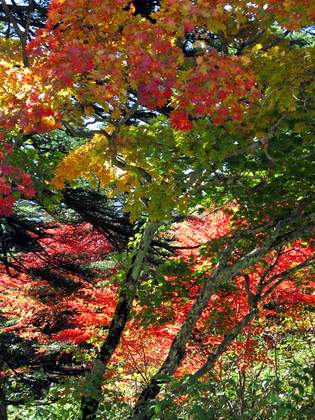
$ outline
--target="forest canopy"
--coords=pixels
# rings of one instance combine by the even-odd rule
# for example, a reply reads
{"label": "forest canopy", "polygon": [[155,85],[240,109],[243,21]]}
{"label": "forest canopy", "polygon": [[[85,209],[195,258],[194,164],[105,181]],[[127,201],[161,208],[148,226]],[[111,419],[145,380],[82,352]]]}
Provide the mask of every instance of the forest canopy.
{"label": "forest canopy", "polygon": [[133,0],[0,0],[0,419],[5,419],[195,419],[313,419],[315,376],[314,353],[314,244],[315,4],[307,0],[230,0]]}

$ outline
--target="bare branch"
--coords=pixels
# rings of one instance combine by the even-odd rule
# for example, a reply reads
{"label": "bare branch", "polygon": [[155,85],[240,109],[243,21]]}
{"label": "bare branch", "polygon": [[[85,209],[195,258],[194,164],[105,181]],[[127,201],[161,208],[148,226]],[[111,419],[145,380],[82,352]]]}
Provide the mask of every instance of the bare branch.
{"label": "bare branch", "polygon": [[[7,4],[5,0],[1,0],[1,3],[6,16],[13,26],[20,40],[21,46],[21,51],[23,63],[25,67],[29,67],[29,62],[28,57],[26,53],[26,45],[29,28],[29,22],[24,32],[20,29],[20,27],[18,23]],[[31,11],[30,13],[29,11],[29,17],[30,15]]]}

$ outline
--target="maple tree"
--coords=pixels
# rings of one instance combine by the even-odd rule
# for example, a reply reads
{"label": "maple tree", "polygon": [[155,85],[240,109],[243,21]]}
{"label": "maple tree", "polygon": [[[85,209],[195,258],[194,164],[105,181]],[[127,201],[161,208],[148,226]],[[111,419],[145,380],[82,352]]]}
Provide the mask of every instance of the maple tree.
{"label": "maple tree", "polygon": [[[1,294],[6,297],[2,305],[2,314],[10,325],[2,329],[5,334],[15,332],[22,339],[36,339],[34,360],[16,376],[36,368],[40,360],[47,375],[51,374],[51,362],[56,356],[54,371],[61,374],[81,373],[82,366],[74,361],[71,349],[53,355],[49,354],[49,343],[56,340],[65,343],[80,345],[92,338],[102,340],[113,313],[117,297],[117,286],[97,287],[98,281],[104,282],[104,274],[84,267],[87,263],[96,262],[107,257],[112,248],[102,235],[95,235],[89,225],[80,225],[48,227],[40,242],[43,249],[35,254],[26,251],[19,258],[20,264],[19,275],[15,277],[2,273]],[[314,296],[303,292],[311,286],[309,274],[305,271],[299,273],[302,283],[284,279],[283,273],[292,275],[300,268],[299,263],[312,256],[312,249],[297,242],[293,247],[268,256],[268,264],[258,266],[246,276],[236,278],[234,286],[226,285],[215,292],[202,315],[190,341],[188,353],[177,376],[181,377],[193,372],[214,354],[213,350],[227,337],[237,321],[246,319],[251,296],[248,287],[265,290],[260,305],[260,324],[243,326],[244,341],[236,342],[228,350],[236,353],[242,371],[258,360],[265,360],[265,352],[259,349],[257,338],[265,328],[271,314],[277,315],[277,310],[268,308],[268,303],[287,305],[286,316],[290,316],[292,303],[297,319],[299,308],[314,303]],[[204,255],[200,258],[195,248],[191,249],[192,244],[202,244],[227,232],[230,215],[221,213],[215,216],[211,215],[191,218],[175,227],[181,246],[173,263],[182,265],[185,260],[188,265],[182,275],[177,269],[177,276],[168,277],[167,272],[174,274],[174,267],[163,267],[158,285],[162,290],[160,303],[152,306],[142,298],[144,311],[138,306],[134,320],[129,321],[120,346],[112,361],[114,365],[123,361],[124,373],[117,374],[109,372],[111,380],[118,376],[120,381],[128,383],[128,375],[141,373],[145,376],[148,368],[158,368],[161,354],[166,354],[192,305],[200,288],[198,278],[205,275],[202,267],[209,264],[209,259]],[[106,278],[112,278],[112,270],[107,270]],[[148,281],[143,292],[151,288]],[[83,362],[85,370],[89,362]]]}
{"label": "maple tree", "polygon": [[[3,25],[0,49],[1,55],[0,121],[1,137],[12,143],[17,163],[22,155],[29,158],[18,170],[15,162],[3,164],[6,150],[0,160],[2,198],[6,203],[0,216],[11,217],[15,189],[27,199],[35,195],[27,169],[38,179],[38,201],[50,185],[48,195],[56,195],[54,189],[64,189],[63,200],[104,234],[123,253],[118,278],[102,290],[87,287],[82,279],[74,279],[81,286],[70,309],[62,299],[59,312],[66,308],[73,327],[56,332],[53,338],[78,344],[96,335],[97,327],[105,325],[108,330],[95,348],[93,366],[83,382],[82,418],[95,418],[109,364],[117,357],[138,366],[139,343],[146,340],[166,357],[156,363],[152,357],[152,370],[135,403],[133,419],[152,418],[151,405],[164,385],[191,361],[186,386],[214,368],[220,356],[230,348],[249,363],[257,357],[253,334],[258,334],[271,302],[291,302],[296,308],[313,303],[310,266],[313,262],[313,245],[310,239],[314,226],[313,200],[314,102],[314,44],[311,25],[315,14],[314,5],[304,0],[254,1],[164,1],[94,0],[9,3],[2,0],[0,18]],[[160,255],[153,252],[177,219],[186,217],[199,210],[206,216],[202,220],[190,218],[189,240],[183,247],[192,247],[193,220],[201,231],[206,225],[210,231],[194,243],[195,249],[188,259],[184,250],[178,267],[175,257],[165,253],[181,249],[165,241],[162,256],[167,259],[166,268]],[[76,199],[76,189],[88,185],[115,201],[118,218],[102,219],[107,213]],[[45,175],[29,157],[33,152],[38,163],[44,156],[43,145],[56,141],[55,134],[59,130],[63,136],[57,147],[59,162],[56,169]],[[76,231],[67,225],[49,233],[57,243],[68,229],[69,253],[76,255]],[[23,300],[31,315],[21,320],[29,327],[36,318],[35,311],[41,306],[36,297]],[[30,291],[41,285],[49,297],[49,284],[41,282],[38,271],[34,280],[17,273],[17,281],[25,281]],[[94,253],[103,249],[104,237],[95,236],[92,248],[87,247],[87,260],[92,261]],[[56,250],[48,238],[44,245],[53,268]],[[75,138],[67,154],[59,144]],[[242,331],[248,340],[242,345],[235,340]],[[215,206],[220,209],[219,216],[206,214]],[[82,227],[83,246],[90,236]],[[185,393],[185,385],[179,384],[176,393]],[[163,323],[158,328],[149,312]],[[56,152],[48,152],[48,159],[56,160]],[[29,268],[37,263],[30,254]],[[158,350],[161,334],[164,338],[162,349]],[[133,227],[138,233],[131,243]],[[209,335],[208,325],[217,333]],[[79,305],[83,315],[76,315]]]}

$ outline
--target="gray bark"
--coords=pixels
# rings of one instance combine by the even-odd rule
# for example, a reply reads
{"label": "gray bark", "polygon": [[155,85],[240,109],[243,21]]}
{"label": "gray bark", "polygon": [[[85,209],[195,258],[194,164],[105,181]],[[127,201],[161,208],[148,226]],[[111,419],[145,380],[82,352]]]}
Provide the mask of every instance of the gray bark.
{"label": "gray bark", "polygon": [[[95,362],[91,371],[88,375],[87,383],[101,396],[101,387],[103,380],[103,376],[110,359],[118,346],[123,332],[130,315],[132,305],[137,289],[138,284],[146,258],[159,223],[155,222],[149,222],[144,230],[138,250],[134,256],[129,270],[126,276],[125,282],[122,286],[118,299],[118,303],[105,341],[101,348],[97,359]],[[82,411],[82,419],[94,419],[100,401],[94,397],[87,396],[82,399],[81,407]]]}
{"label": "gray bark", "polygon": [[[226,264],[233,251],[238,238],[232,238],[228,244],[213,272],[206,281],[198,297],[187,316],[179,332],[173,341],[166,359],[159,370],[153,377],[150,382],[140,395],[138,400],[134,408],[133,420],[145,420],[151,417],[148,413],[147,407],[149,401],[153,400],[158,394],[161,388],[161,384],[165,383],[165,378],[173,374],[181,363],[185,356],[186,345],[192,334],[197,322],[215,290],[228,279],[231,279],[242,272],[242,270],[250,266],[276,247],[286,244],[308,233],[314,229],[314,213],[307,215],[302,219],[300,215],[295,215],[288,219],[271,227],[268,235],[264,242],[249,252],[238,260],[232,265]],[[298,226],[299,221],[302,223]]]}

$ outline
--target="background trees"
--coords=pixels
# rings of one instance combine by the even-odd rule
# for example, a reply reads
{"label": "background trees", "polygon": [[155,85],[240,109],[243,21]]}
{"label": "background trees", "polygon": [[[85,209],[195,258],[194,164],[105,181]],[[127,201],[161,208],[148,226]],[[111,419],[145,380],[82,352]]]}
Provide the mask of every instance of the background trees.
{"label": "background trees", "polygon": [[[111,391],[120,378],[119,366],[143,379],[133,390],[137,397],[132,418],[152,418],[152,408],[177,411],[176,405],[167,409],[168,394],[179,398],[206,375],[212,377],[222,362],[228,364],[233,351],[240,367],[241,381],[246,368],[256,363],[264,353],[258,347],[269,344],[263,333],[270,319],[293,314],[296,320],[313,301],[312,276],[314,215],[313,211],[314,49],[312,22],[315,7],[303,1],[256,2],[160,1],[145,2],[82,0],[1,4],[0,17],[2,23],[1,54],[0,125],[4,151],[11,143],[10,156],[1,157],[0,199],[9,201],[2,213],[3,296],[9,296],[3,305],[6,333],[33,340],[28,360],[17,367],[35,379],[33,351],[42,365],[47,388],[53,381],[45,363],[48,356],[60,366],[54,380],[58,382],[72,372],[83,377],[72,397],[80,400],[82,418],[95,418],[100,403],[119,400]],[[4,359],[3,391],[22,376],[14,371]],[[31,205],[19,200],[19,207],[26,206],[26,216],[18,212],[12,215],[14,200],[34,196]],[[51,340],[66,343],[66,358],[61,348],[51,353]],[[155,401],[163,388],[164,403]],[[22,225],[23,241],[15,232]],[[32,175],[36,193],[26,172]],[[133,391],[126,392],[131,402]],[[203,386],[198,395],[205,395]]]}

